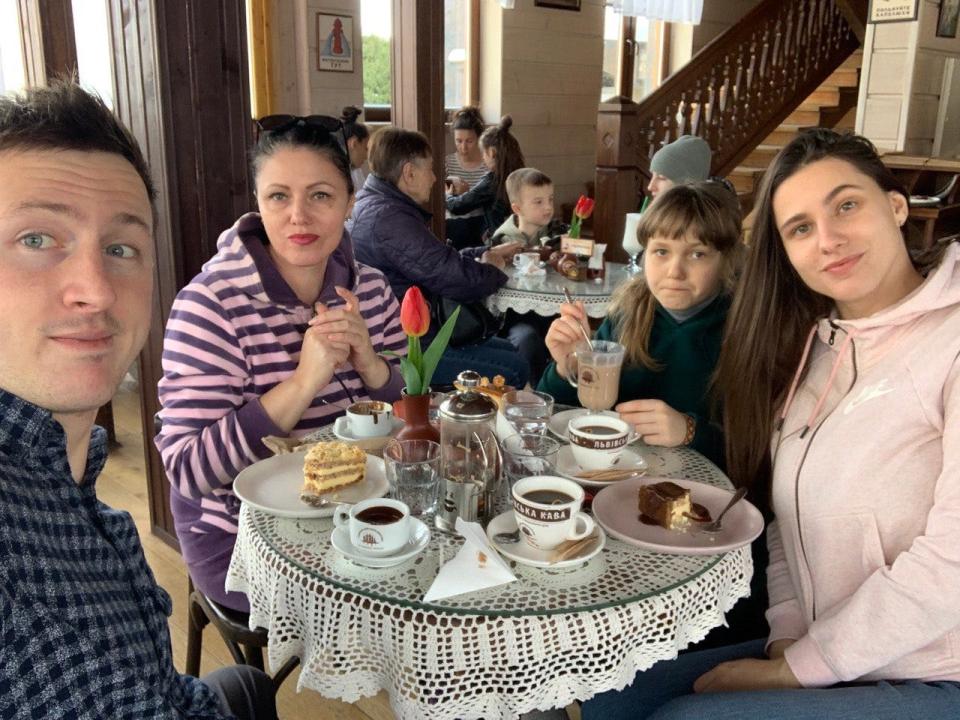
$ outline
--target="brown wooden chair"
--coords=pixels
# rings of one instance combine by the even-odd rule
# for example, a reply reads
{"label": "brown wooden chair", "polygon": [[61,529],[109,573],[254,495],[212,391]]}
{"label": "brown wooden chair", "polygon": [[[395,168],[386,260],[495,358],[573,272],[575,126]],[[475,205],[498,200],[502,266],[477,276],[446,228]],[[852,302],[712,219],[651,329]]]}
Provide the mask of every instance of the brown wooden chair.
{"label": "brown wooden chair", "polygon": [[[262,649],[268,645],[268,634],[265,628],[249,629],[249,614],[225,607],[215,602],[193,587],[192,581],[188,583],[188,616],[186,674],[199,677],[202,636],[203,630],[209,623],[216,627],[236,663],[250,665],[264,671],[264,663]],[[285,662],[272,679],[277,690],[299,663],[299,658],[294,657]]]}

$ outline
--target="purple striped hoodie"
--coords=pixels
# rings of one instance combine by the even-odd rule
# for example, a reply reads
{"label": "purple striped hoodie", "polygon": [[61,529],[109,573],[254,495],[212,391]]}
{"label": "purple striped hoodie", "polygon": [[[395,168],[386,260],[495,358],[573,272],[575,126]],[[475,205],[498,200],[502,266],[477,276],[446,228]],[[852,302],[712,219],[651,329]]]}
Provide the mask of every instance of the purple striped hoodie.
{"label": "purple striped hoodie", "polygon": [[[249,213],[219,237],[217,254],[203,266],[202,272],[177,294],[167,323],[162,358],[163,376],[158,385],[163,427],[156,440],[171,487],[171,504],[184,556],[196,584],[217,599],[224,594],[222,583],[237,531],[238,502],[230,487],[237,472],[270,454],[260,441],[266,435],[283,435],[263,410],[259,397],[292,374],[298,362],[302,338],[314,310],[301,302],[281,276],[268,254],[265,233],[259,214]],[[381,271],[356,262],[347,232],[328,261],[320,302],[342,303],[333,286],[349,287],[358,297],[375,351],[405,353],[407,341],[400,324],[398,303]],[[290,434],[299,437],[333,421],[351,403],[347,390],[357,399],[397,400],[402,386],[396,359],[392,359],[392,376],[383,388],[368,391],[353,367],[342,368],[316,398]]]}

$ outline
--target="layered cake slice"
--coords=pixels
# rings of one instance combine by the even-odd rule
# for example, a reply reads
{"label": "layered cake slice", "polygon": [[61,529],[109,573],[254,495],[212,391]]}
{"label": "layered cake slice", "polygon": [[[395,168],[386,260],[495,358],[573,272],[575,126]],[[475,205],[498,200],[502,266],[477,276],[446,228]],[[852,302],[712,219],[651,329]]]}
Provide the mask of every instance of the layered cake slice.
{"label": "layered cake slice", "polygon": [[639,508],[641,519],[652,524],[656,524],[670,530],[682,530],[686,528],[692,515],[691,497],[690,491],[672,482],[664,481],[656,483],[641,485],[639,489]]}
{"label": "layered cake slice", "polygon": [[366,454],[359,447],[338,441],[319,442],[307,452],[304,462],[304,494],[313,495],[322,493],[363,480],[366,466]]}

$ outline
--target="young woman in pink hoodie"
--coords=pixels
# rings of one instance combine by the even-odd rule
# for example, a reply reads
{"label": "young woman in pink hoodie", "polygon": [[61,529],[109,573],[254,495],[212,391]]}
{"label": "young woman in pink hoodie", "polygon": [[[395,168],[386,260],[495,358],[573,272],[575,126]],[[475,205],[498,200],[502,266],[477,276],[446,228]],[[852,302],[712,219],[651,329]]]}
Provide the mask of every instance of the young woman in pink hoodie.
{"label": "young woman in pink hoodie", "polygon": [[920,258],[909,255],[902,229],[909,213],[908,193],[884,166],[868,139],[819,129],[802,134],[779,153],[762,181],[748,262],[732,308],[718,375],[724,398],[728,469],[735,483],[768,490],[775,519],[768,527],[769,639],[759,642],[688,654],[645,672],[623,693],[609,693],[584,705],[583,718],[779,718],[925,718],[960,718],[960,245],[942,245]]}

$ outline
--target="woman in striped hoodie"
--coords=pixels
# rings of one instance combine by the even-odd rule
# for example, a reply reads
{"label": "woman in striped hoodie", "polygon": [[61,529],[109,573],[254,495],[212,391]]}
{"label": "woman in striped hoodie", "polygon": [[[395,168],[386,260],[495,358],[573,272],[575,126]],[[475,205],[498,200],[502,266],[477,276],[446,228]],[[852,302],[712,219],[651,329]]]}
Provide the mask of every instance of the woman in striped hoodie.
{"label": "woman in striped hoodie", "polygon": [[239,502],[232,491],[232,480],[241,469],[270,454],[260,440],[267,435],[302,436],[337,418],[354,399],[398,400],[402,383],[396,360],[386,360],[384,351],[404,352],[405,338],[400,325],[398,303],[381,271],[356,262],[344,222],[354,203],[349,160],[337,136],[339,120],[316,117],[276,116],[259,121],[262,132],[250,158],[259,212],[246,214],[219,237],[217,253],[176,297],[167,325],[162,360],[164,375],[159,384],[162,428],[156,440],[171,486],[171,505],[184,558],[196,587],[217,602],[239,610],[248,610],[245,596],[224,591],[224,580],[236,537]]}

